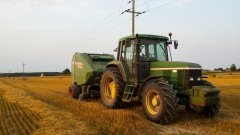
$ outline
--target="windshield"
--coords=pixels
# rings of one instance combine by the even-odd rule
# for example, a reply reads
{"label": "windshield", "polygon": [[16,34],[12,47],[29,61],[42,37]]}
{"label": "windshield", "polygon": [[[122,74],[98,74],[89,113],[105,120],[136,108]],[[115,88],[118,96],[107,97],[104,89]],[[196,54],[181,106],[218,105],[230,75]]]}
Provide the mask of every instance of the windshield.
{"label": "windshield", "polygon": [[155,40],[149,39],[141,39],[140,43],[140,47],[139,60],[142,61],[165,61],[169,60],[167,58],[167,50],[165,44],[166,41]]}

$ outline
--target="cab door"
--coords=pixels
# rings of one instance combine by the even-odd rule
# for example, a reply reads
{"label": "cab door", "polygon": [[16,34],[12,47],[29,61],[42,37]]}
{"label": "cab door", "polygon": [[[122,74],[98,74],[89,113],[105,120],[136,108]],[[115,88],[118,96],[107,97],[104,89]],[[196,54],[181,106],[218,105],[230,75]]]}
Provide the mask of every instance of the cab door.
{"label": "cab door", "polygon": [[137,78],[136,73],[136,47],[134,40],[130,40],[128,41],[122,42],[121,52],[121,56],[120,60],[123,64],[127,65],[127,67],[129,70],[130,77],[129,77],[131,82],[135,82],[136,78]]}

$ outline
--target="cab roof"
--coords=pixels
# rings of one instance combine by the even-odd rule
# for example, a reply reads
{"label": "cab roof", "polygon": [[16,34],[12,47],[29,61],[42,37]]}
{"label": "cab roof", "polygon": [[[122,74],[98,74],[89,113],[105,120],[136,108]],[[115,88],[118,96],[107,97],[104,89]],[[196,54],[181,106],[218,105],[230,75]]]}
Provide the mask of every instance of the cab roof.
{"label": "cab roof", "polygon": [[143,38],[156,39],[165,40],[169,40],[169,38],[164,36],[155,35],[145,34],[134,34],[136,35],[132,35],[121,38],[119,41],[122,41],[128,39],[133,39],[138,37],[139,38]]}

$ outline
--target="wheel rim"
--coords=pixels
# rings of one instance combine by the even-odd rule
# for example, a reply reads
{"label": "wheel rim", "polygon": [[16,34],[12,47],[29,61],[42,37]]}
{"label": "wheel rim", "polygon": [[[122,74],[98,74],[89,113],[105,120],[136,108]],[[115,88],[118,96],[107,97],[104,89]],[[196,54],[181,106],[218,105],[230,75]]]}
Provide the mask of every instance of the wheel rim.
{"label": "wheel rim", "polygon": [[104,94],[106,98],[107,96],[107,99],[114,99],[116,94],[116,85],[114,81],[111,77],[108,77],[105,82],[104,89]]}
{"label": "wheel rim", "polygon": [[151,90],[147,93],[146,98],[146,107],[148,111],[149,112],[154,115],[155,113],[156,115],[159,111],[161,106],[161,100],[159,95],[155,92]]}

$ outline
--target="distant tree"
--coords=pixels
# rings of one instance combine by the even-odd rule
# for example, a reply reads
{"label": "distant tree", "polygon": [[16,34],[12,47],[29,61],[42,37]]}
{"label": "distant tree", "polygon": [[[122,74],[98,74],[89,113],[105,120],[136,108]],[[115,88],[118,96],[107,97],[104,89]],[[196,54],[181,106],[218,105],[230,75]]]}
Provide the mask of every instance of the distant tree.
{"label": "distant tree", "polygon": [[68,69],[64,69],[66,70],[62,71],[62,74],[71,74],[70,70]]}
{"label": "distant tree", "polygon": [[218,71],[216,70],[220,71],[224,71],[224,69],[222,68],[216,68],[213,70]]}
{"label": "distant tree", "polygon": [[232,64],[230,68],[231,71],[237,71],[237,68],[235,64]]}
{"label": "distant tree", "polygon": [[239,67],[238,72],[240,72],[240,68]]}
{"label": "distant tree", "polygon": [[224,69],[223,68],[219,68],[219,70],[224,71]]}

